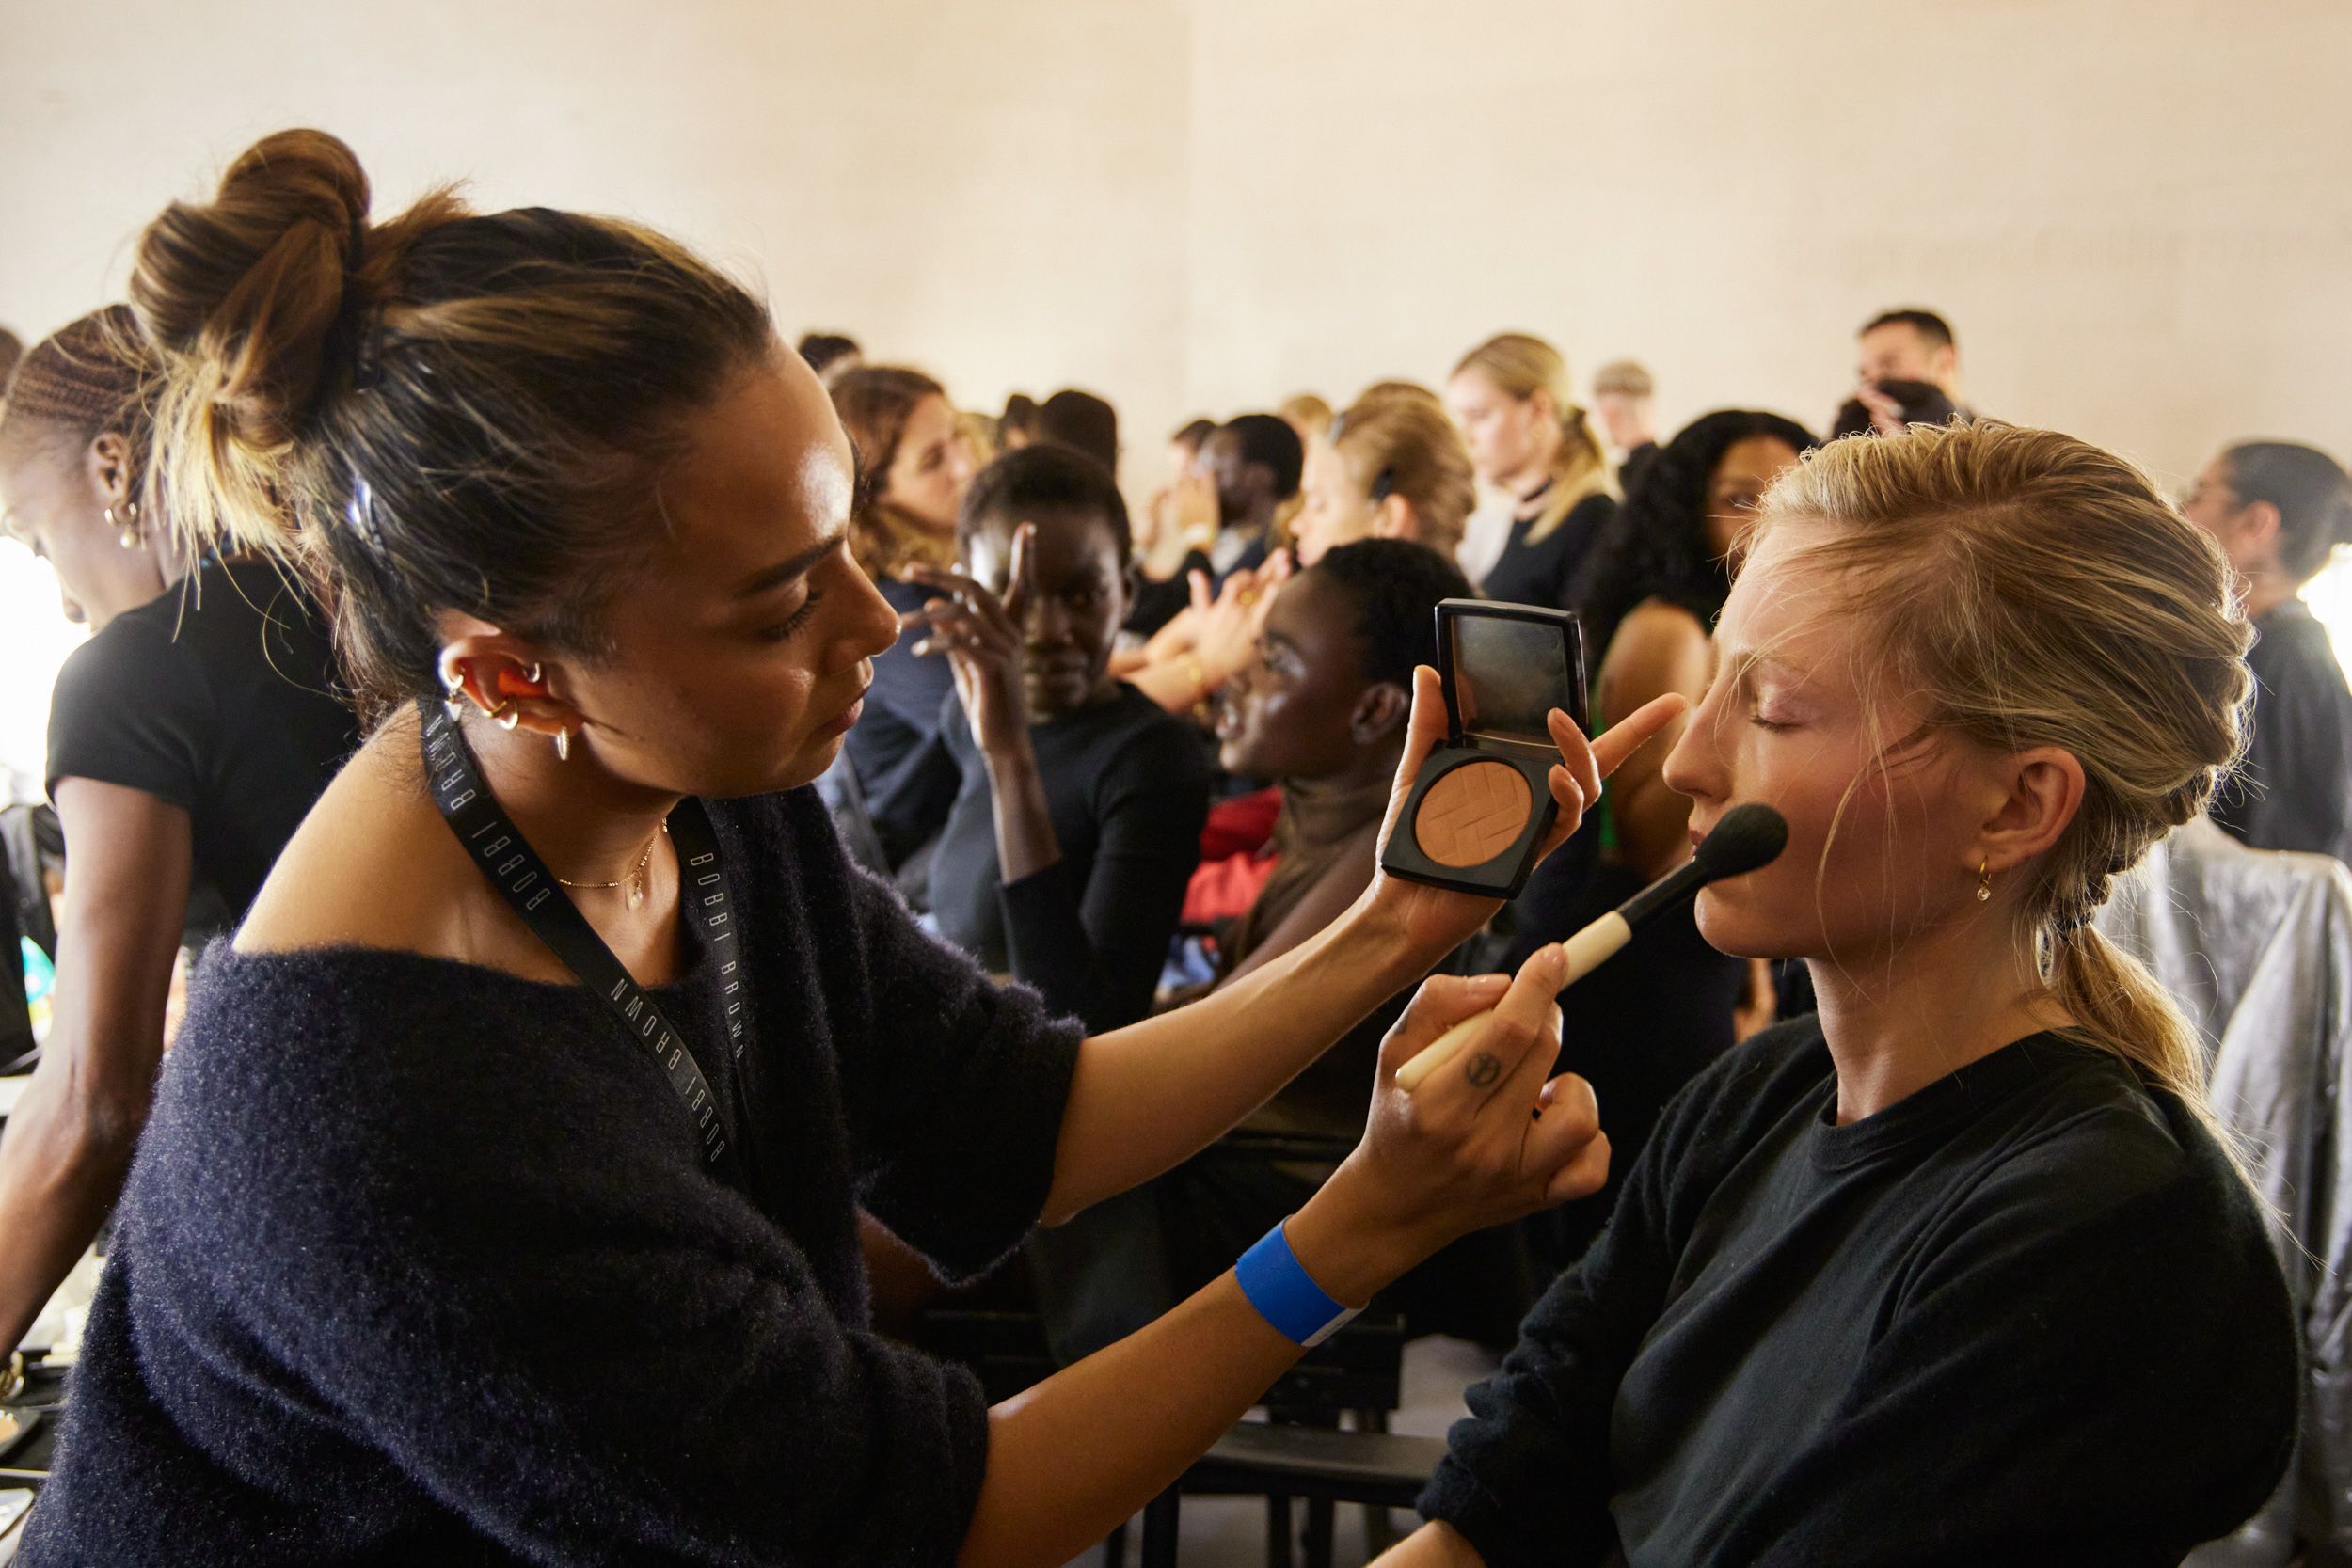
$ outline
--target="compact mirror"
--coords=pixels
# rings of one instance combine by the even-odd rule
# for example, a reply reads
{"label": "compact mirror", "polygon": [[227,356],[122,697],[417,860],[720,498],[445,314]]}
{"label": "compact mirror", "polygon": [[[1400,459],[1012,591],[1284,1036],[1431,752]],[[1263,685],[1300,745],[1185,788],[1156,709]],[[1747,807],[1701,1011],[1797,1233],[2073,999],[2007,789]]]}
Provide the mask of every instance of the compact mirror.
{"label": "compact mirror", "polygon": [[1448,599],[1436,609],[1438,666],[1448,715],[1448,739],[1423,762],[1398,823],[1383,848],[1382,866],[1394,875],[1449,889],[1506,898],[1518,894],[1534,862],[1536,848],[1557,816],[1548,772],[1561,759],[1548,729],[1549,714],[1560,708],[1582,730],[1588,726],[1580,632],[1575,615],[1548,608]]}
{"label": "compact mirror", "polygon": [[1440,612],[1440,627],[1452,634],[1449,654],[1455,694],[1454,728],[1465,737],[1532,742],[1552,750],[1547,720],[1553,708],[1564,710],[1583,724],[1581,682],[1570,667],[1575,641],[1574,616],[1562,615],[1565,628],[1547,615],[1542,621],[1476,612],[1480,610],[1507,608],[1453,601],[1465,607],[1450,614]]}

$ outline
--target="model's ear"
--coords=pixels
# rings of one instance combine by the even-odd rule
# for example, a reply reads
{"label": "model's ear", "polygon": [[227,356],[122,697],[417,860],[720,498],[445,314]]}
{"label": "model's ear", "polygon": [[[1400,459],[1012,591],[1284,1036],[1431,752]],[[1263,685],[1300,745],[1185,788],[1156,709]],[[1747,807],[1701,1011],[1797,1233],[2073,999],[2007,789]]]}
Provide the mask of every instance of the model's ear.
{"label": "model's ear", "polygon": [[1365,689],[1350,714],[1350,739],[1357,746],[1372,746],[1402,732],[1410,713],[1412,697],[1405,688],[1393,682],[1383,681],[1371,684]]}
{"label": "model's ear", "polygon": [[1994,807],[1981,828],[1974,849],[1975,863],[1996,874],[2016,866],[2048,850],[2073,821],[2082,804],[2087,780],[2080,760],[2062,748],[2043,745],[1992,761],[1989,793]]}

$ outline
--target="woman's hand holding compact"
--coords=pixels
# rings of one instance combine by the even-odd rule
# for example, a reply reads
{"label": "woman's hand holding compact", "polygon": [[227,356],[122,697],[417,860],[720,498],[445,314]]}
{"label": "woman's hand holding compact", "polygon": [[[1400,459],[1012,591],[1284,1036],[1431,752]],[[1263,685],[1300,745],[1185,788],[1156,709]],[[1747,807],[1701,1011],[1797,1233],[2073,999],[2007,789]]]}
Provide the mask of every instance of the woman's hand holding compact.
{"label": "woman's hand holding compact", "polygon": [[[1538,859],[1552,852],[1575,832],[1584,814],[1599,804],[1602,782],[1688,705],[1682,697],[1669,693],[1644,705],[1589,743],[1567,714],[1555,708],[1549,717],[1549,732],[1562,757],[1548,777],[1558,810],[1553,826],[1541,842]],[[1374,927],[1401,947],[1421,973],[1481,927],[1500,906],[1496,899],[1446,890],[1376,871],[1359,908],[1374,918]],[[1437,671],[1425,666],[1416,669],[1410,728],[1380,836],[1384,846],[1394,832],[1422,766],[1446,736],[1448,717]]]}
{"label": "woman's hand holding compact", "polygon": [[[1435,976],[1425,982],[1383,1045],[1373,1106],[1363,1140],[1329,1181],[1289,1223],[1286,1234],[1302,1265],[1333,1298],[1353,1306],[1459,1235],[1521,1217],[1600,1188],[1608,1173],[1609,1148],[1590,1085],[1574,1074],[1548,1077],[1560,1051],[1561,1014],[1554,998],[1565,979],[1565,958],[1556,943],[1533,954],[1515,978]],[[1407,1095],[1395,1085],[1396,1070],[1454,1025],[1490,1007],[1493,1014],[1454,1063]]]}

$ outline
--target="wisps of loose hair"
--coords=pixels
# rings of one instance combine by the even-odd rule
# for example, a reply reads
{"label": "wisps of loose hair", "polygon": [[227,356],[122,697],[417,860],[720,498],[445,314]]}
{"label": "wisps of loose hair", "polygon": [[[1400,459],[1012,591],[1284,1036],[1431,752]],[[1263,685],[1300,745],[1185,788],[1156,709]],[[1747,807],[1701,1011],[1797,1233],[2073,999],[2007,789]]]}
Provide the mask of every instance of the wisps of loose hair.
{"label": "wisps of loose hair", "polygon": [[2249,632],[2224,557],[2129,461],[2059,433],[1979,422],[1836,441],[1808,454],[1766,494],[1753,535],[1795,520],[1829,525],[1785,561],[1831,567],[1841,586],[1837,610],[1857,617],[1874,717],[1899,702],[1916,710],[1918,729],[1884,741],[1879,765],[1926,736],[1945,734],[1996,752],[2059,747],[2080,761],[2087,782],[2081,805],[2012,904],[2044,991],[2074,1020],[2080,1039],[2122,1057],[2205,1117],[2203,1053],[2189,1024],[2152,975],[2088,924],[2112,884],[2170,830],[2198,816],[2243,747]]}

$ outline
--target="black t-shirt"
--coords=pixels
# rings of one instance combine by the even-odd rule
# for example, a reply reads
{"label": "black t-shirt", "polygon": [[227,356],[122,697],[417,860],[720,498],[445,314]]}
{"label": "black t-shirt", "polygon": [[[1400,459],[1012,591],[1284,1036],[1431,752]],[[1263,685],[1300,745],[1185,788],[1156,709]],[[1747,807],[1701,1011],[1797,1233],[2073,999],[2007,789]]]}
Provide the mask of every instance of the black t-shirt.
{"label": "black t-shirt", "polygon": [[149,604],[119,615],[69,657],[56,682],[48,735],[48,784],[74,776],[141,790],[190,814],[195,872],[217,891],[232,922],[242,917],[284,845],[358,741],[356,719],[340,696],[330,643],[310,602],[268,564],[212,562]]}
{"label": "black t-shirt", "polygon": [[1572,608],[1567,599],[1568,583],[1616,508],[1613,499],[1597,491],[1576,503],[1549,533],[1531,546],[1526,540],[1535,519],[1515,521],[1502,554],[1479,585],[1483,594],[1490,600],[1561,609]]}
{"label": "black t-shirt", "polygon": [[1546,1564],[2167,1564],[2240,1525],[2270,1495],[2295,1439],[2300,1374],[2287,1292],[2259,1207],[2211,1135],[2172,1095],[2149,1090],[2118,1057],[2045,1034],[2013,1043],[1859,1122],[1835,1126],[1836,1075],[1816,1018],[1770,1029],[1720,1060],[1668,1108],[1600,1239],[1538,1304],[1498,1377],[1474,1388],[1422,1512],[1453,1522],[1494,1568]]}
{"label": "black t-shirt", "polygon": [[2241,769],[2217,791],[2210,812],[2217,823],[2251,847],[2326,853],[2352,863],[2352,696],[2325,628],[2299,599],[2289,599],[2256,620],[2257,640],[2247,657],[2256,682],[2249,745]]}
{"label": "black t-shirt", "polygon": [[1053,866],[1004,885],[994,838],[992,784],[961,708],[952,696],[943,709],[940,735],[962,768],[962,784],[931,863],[930,901],[941,933],[993,972],[1009,973],[1039,990],[1054,1008],[1081,1017],[1093,1033],[1136,1022],[1149,1013],[1192,871],[1197,867],[1209,788],[1207,762],[1189,727],[1123,682],[1115,697],[1031,726],[1030,736],[1061,858]]}

